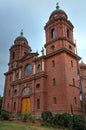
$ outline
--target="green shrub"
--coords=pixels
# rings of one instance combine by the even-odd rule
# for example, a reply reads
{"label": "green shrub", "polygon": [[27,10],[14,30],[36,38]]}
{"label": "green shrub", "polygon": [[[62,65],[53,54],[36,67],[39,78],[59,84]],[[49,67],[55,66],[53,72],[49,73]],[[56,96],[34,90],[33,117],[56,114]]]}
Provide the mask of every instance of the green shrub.
{"label": "green shrub", "polygon": [[28,114],[28,119],[32,121],[33,119],[32,115],[30,114]]}
{"label": "green shrub", "polygon": [[58,126],[59,119],[61,115],[61,114],[58,113],[54,115],[52,121],[52,125],[54,126]]}
{"label": "green shrub", "polygon": [[58,126],[64,126],[64,120],[62,115],[61,113],[58,117],[58,123],[57,121]]}
{"label": "green shrub", "polygon": [[64,126],[64,122],[63,115],[61,114],[56,114],[53,118],[52,124],[55,126]]}
{"label": "green shrub", "polygon": [[43,121],[47,121],[49,118],[53,117],[52,112],[48,111],[44,111],[41,115],[41,119],[42,117]]}
{"label": "green shrub", "polygon": [[73,115],[73,129],[76,130],[86,130],[85,123],[85,119],[83,115]]}
{"label": "green shrub", "polygon": [[52,124],[52,119],[53,117],[52,112],[48,111],[44,111],[41,115],[42,120],[43,118],[44,124],[44,125],[49,126],[53,125]]}
{"label": "green shrub", "polygon": [[29,114],[28,113],[24,113],[23,115],[22,113],[22,117],[23,121],[27,121],[29,117]]}
{"label": "green shrub", "polygon": [[68,113],[63,113],[61,116],[61,117],[63,121],[63,126],[65,127],[67,127],[70,128],[68,127],[72,128],[72,116]]}
{"label": "green shrub", "polygon": [[5,120],[9,120],[10,117],[9,112],[5,111],[6,110],[2,110],[1,113],[1,118]]}
{"label": "green shrub", "polygon": [[35,118],[30,114],[29,113],[28,118],[33,124],[35,122]]}
{"label": "green shrub", "polygon": [[50,111],[44,111],[41,116],[43,120],[44,124],[44,125],[48,126],[52,126],[57,127],[58,126],[62,127],[66,127],[70,129],[74,128],[72,129],[74,130],[86,130],[85,121],[85,119],[83,115],[75,115],[71,116],[69,113],[57,114],[54,115],[54,117]]}
{"label": "green shrub", "polygon": [[63,127],[72,128],[72,117],[69,113],[65,113],[61,114],[58,113],[54,115],[52,121],[52,126],[56,127],[59,126]]}

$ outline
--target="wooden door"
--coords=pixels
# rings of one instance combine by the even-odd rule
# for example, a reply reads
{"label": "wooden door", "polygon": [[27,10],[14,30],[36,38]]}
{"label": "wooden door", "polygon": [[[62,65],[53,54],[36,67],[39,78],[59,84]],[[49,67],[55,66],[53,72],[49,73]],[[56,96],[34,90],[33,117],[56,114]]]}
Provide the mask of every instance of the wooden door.
{"label": "wooden door", "polygon": [[21,114],[26,113],[30,113],[30,98],[23,98],[22,101],[22,105]]}

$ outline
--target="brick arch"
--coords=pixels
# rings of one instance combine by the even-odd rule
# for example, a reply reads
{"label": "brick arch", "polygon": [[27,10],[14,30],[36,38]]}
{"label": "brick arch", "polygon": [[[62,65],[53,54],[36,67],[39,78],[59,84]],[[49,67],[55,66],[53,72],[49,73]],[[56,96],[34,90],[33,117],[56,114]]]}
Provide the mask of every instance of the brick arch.
{"label": "brick arch", "polygon": [[26,87],[24,89],[23,87],[22,93],[21,106],[21,114],[26,113],[30,113],[31,111],[31,105],[30,92],[31,91],[30,88]]}
{"label": "brick arch", "polygon": [[31,91],[30,88],[26,87],[22,90],[22,96],[27,96],[28,95],[29,96]]}

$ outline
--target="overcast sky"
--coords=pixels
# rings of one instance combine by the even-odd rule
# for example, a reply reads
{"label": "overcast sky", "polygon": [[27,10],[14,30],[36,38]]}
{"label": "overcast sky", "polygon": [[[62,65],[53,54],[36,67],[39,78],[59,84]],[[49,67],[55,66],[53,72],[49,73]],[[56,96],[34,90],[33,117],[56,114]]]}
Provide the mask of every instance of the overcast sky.
{"label": "overcast sky", "polygon": [[60,8],[66,12],[68,16],[68,18],[72,23],[74,26],[74,39],[76,39],[78,53],[82,58],[85,63],[86,63],[86,0],[83,0],[81,3],[81,0],[38,0],[0,0],[0,95],[3,95],[4,84],[5,76],[4,78],[4,73],[8,71],[9,53],[9,49],[14,42],[15,38],[20,35],[21,28],[22,30],[23,28],[24,35],[27,39],[29,43],[29,44],[34,52],[38,50],[39,54],[41,50],[41,49],[45,43],[45,36],[44,27],[51,13],[55,10],[56,6],[56,3],[59,2],[59,4]]}

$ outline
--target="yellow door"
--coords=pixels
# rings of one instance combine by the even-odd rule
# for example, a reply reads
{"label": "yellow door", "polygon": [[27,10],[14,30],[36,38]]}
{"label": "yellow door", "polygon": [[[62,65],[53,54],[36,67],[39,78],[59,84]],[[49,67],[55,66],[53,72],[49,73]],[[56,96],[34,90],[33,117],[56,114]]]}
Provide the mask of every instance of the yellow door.
{"label": "yellow door", "polygon": [[30,113],[30,98],[25,98],[23,99],[22,100],[22,105],[21,114],[26,113]]}

